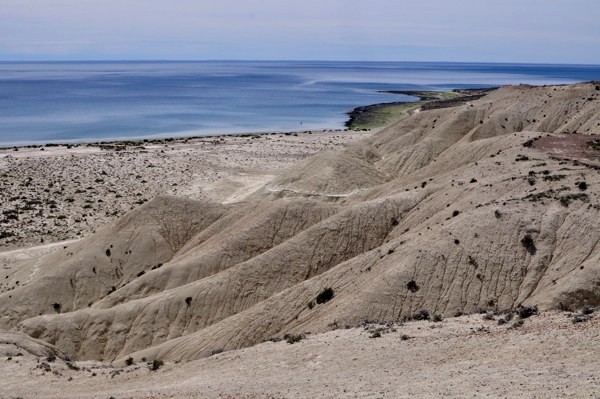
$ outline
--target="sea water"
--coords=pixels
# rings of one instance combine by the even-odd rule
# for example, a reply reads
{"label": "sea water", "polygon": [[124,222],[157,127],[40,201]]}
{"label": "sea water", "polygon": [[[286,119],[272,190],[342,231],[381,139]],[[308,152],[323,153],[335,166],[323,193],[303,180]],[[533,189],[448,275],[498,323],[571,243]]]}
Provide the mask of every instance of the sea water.
{"label": "sea water", "polygon": [[561,84],[600,79],[600,66],[568,65],[390,62],[283,62],[211,61],[207,62],[0,62],[0,145],[161,137],[208,135],[231,133],[343,128],[349,111],[356,107],[380,102],[415,101],[415,97],[382,93],[387,90],[443,90],[497,86],[507,84]]}

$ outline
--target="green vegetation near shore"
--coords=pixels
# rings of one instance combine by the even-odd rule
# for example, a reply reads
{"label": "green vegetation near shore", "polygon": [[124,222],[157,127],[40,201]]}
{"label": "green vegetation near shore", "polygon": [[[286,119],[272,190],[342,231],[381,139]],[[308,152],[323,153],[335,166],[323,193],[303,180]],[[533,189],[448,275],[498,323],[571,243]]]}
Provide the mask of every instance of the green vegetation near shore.
{"label": "green vegetation near shore", "polygon": [[454,99],[455,98],[464,95],[456,91],[441,92],[439,91],[400,91],[391,90],[387,91],[383,91],[383,93],[394,94],[399,94],[408,95],[416,97],[419,97],[421,101],[446,100]]}
{"label": "green vegetation near shore", "polygon": [[349,129],[373,129],[388,125],[397,121],[406,116],[409,112],[418,108],[426,102],[416,102],[414,103],[395,103],[374,105],[373,108],[367,111],[368,114],[348,126]]}
{"label": "green vegetation near shore", "polygon": [[435,92],[429,91],[411,92],[387,91],[387,93],[394,94],[404,94],[419,97],[422,101],[412,102],[397,102],[377,104],[358,108],[349,113],[350,119],[347,124],[347,127],[352,130],[372,129],[382,127],[398,121],[415,109],[419,108],[425,104],[435,101],[445,101],[454,99],[463,96],[459,93],[453,92]]}

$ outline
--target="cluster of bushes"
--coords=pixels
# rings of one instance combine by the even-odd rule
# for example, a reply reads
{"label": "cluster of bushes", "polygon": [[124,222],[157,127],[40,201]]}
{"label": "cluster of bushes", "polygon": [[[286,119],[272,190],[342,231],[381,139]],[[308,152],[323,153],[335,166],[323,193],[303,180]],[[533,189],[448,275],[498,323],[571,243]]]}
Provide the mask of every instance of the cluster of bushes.
{"label": "cluster of bushes", "polygon": [[572,320],[573,323],[579,323],[588,321],[593,317],[591,316],[595,311],[600,309],[600,307],[594,307],[589,305],[585,305],[580,311],[579,314],[575,315]]}
{"label": "cluster of bushes", "polygon": [[[562,206],[568,207],[571,202],[575,200],[580,200],[584,202],[588,202],[589,198],[587,194],[585,193],[574,193],[572,194],[568,194],[560,197],[560,202]],[[586,187],[587,189],[587,184]]]}
{"label": "cluster of bushes", "polygon": [[285,339],[288,344],[293,344],[302,340],[306,338],[305,334],[285,334],[283,338]]}

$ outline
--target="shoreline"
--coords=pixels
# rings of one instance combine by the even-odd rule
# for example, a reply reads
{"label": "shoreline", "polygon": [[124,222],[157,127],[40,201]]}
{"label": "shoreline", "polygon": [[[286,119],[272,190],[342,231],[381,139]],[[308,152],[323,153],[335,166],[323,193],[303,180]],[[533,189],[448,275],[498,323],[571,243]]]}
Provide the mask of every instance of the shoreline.
{"label": "shoreline", "polygon": [[[378,125],[358,128],[258,132],[112,140],[93,140],[82,142],[54,142],[0,148],[0,162],[2,176],[0,190],[0,251],[84,237],[130,210],[159,195],[171,195],[226,203],[243,201],[250,192],[274,179],[280,172],[298,161],[322,151],[327,151],[373,134],[390,121]],[[424,106],[454,106],[474,97],[459,93],[403,91],[403,94],[439,99],[404,103],[399,103],[404,115]],[[376,114],[390,103],[367,105]]]}
{"label": "shoreline", "polygon": [[406,102],[390,102],[373,104],[356,108],[348,113],[349,117],[345,125],[349,130],[359,130],[376,128],[392,124],[404,116],[413,112],[418,109],[424,110],[446,108],[458,106],[470,101],[476,100],[499,88],[497,87],[489,87],[491,88],[471,89],[454,89],[451,91],[424,91],[402,90],[391,90],[381,91],[382,93],[397,94],[411,96],[418,98],[418,101]]}
{"label": "shoreline", "polygon": [[[592,348],[600,339],[600,274],[596,247],[600,237],[595,221],[600,213],[600,176],[598,172],[600,125],[600,85],[583,84],[563,88],[515,86],[497,90],[477,101],[467,101],[485,93],[423,104],[414,114],[375,132],[335,132],[232,136],[152,143],[126,142],[74,148],[59,146],[0,152],[0,216],[0,237],[7,225],[22,245],[40,234],[84,234],[78,243],[58,242],[0,254],[0,286],[3,392],[12,397],[116,398],[189,397],[224,399],[240,398],[473,397],[593,397],[600,387],[600,358]],[[163,197],[127,213],[159,194],[179,197]],[[112,221],[92,236],[94,225]]]}
{"label": "shoreline", "polygon": [[333,132],[341,133],[351,131],[347,128],[320,128],[316,129],[292,130],[255,131],[238,133],[211,133],[204,135],[182,135],[172,134],[145,136],[100,139],[96,138],[84,139],[56,140],[45,142],[38,141],[9,144],[4,143],[0,144],[0,151],[7,151],[24,148],[30,148],[32,149],[50,147],[68,147],[112,145],[118,144],[137,145],[142,145],[145,143],[158,144],[183,142],[193,140],[212,139],[222,137],[246,137],[276,135],[278,134],[289,135],[307,134]]}
{"label": "shoreline", "polygon": [[440,104],[439,108],[461,105],[457,101],[454,105],[453,101],[463,99],[467,101],[482,97],[481,93],[485,93],[497,89],[497,87],[479,89],[454,89],[450,91],[389,90],[377,91],[381,93],[403,95],[417,97],[417,101],[395,101],[370,104],[356,107],[345,113],[349,116],[344,123],[344,127],[303,129],[253,131],[230,133],[186,134],[169,133],[147,136],[141,136],[113,138],[89,138],[7,143],[0,143],[0,151],[12,150],[22,148],[38,148],[60,146],[68,146],[75,147],[85,145],[89,146],[116,145],[123,143],[130,145],[142,145],[147,142],[155,144],[167,142],[172,143],[219,137],[244,137],[281,134],[288,135],[311,133],[361,131],[367,131],[374,128],[379,128],[389,124],[389,120],[373,122],[381,111],[390,107],[401,107],[401,111],[394,117],[400,117],[414,109],[429,103]]}

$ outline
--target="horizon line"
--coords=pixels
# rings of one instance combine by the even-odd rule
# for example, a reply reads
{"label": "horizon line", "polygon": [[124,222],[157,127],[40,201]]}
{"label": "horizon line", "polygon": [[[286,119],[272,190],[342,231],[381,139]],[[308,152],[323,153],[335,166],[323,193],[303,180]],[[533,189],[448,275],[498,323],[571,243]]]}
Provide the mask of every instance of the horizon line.
{"label": "horizon line", "polygon": [[303,62],[348,63],[423,63],[468,64],[491,64],[514,65],[542,65],[565,66],[583,66],[600,67],[600,64],[582,63],[566,63],[544,62],[492,61],[445,61],[441,60],[433,61],[411,60],[337,60],[315,59],[217,59],[120,59],[66,59],[62,60],[0,60],[0,63],[113,63],[117,62],[140,63],[148,63],[152,62],[159,63],[182,63],[205,62]]}

